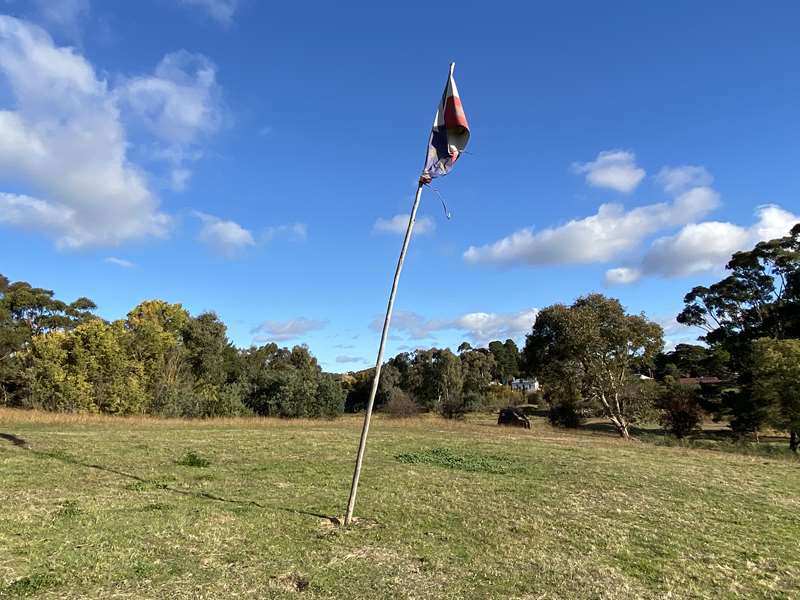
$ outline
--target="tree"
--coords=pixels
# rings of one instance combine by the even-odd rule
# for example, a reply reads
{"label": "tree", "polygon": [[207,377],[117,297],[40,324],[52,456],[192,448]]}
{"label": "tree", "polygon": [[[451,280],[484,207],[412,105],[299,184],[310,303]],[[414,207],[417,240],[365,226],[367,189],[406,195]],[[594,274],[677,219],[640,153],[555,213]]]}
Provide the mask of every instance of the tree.
{"label": "tree", "polygon": [[461,362],[463,377],[463,392],[466,394],[472,394],[482,396],[492,380],[496,365],[494,355],[482,349],[463,351],[459,357]]}
{"label": "tree", "polygon": [[275,359],[270,366],[272,370],[271,381],[275,407],[277,416],[286,417],[308,417],[319,416],[320,412],[315,405],[321,371],[315,358],[311,355],[306,346],[295,346],[289,351],[283,348],[277,352]]}
{"label": "tree", "polygon": [[507,383],[519,374],[519,351],[514,340],[508,339],[504,342],[496,340],[489,343],[488,348],[491,353],[494,357],[496,365],[495,374],[496,379],[502,383]]}
{"label": "tree", "polygon": [[146,407],[146,398],[143,365],[132,359],[128,346],[128,334],[120,321],[109,324],[99,319],[94,319],[81,324],[69,331],[51,331],[33,337],[23,356],[29,387],[28,406],[56,411],[77,412],[83,411],[116,414],[143,413]]}
{"label": "tree", "polygon": [[245,405],[256,414],[264,416],[278,413],[273,394],[273,381],[271,375],[271,365],[277,356],[279,349],[275,343],[270,343],[259,347],[253,347],[239,352],[239,381],[242,391],[242,400]]}
{"label": "tree", "polygon": [[[346,412],[359,412],[366,409],[374,379],[375,369],[371,368],[354,374],[354,381],[350,384],[346,399],[345,406]],[[383,365],[375,400],[375,409],[381,409],[394,395],[396,390],[400,389],[402,377],[400,369],[395,366],[396,362],[392,359]]]}
{"label": "tree", "polygon": [[581,379],[580,367],[576,361],[555,362],[549,366],[546,378],[548,382],[545,398],[548,406],[548,419],[551,425],[568,428],[578,428],[584,421],[586,416],[591,410],[591,404],[583,396],[580,383]]}
{"label": "tree", "polygon": [[518,377],[520,370],[520,353],[517,344],[512,339],[508,339],[504,342],[506,361],[505,370],[508,377],[512,379]]}
{"label": "tree", "polygon": [[340,381],[334,376],[330,374],[324,373],[320,375],[317,390],[316,403],[310,415],[316,417],[332,418],[341,414],[344,410],[345,394]]}
{"label": "tree", "polygon": [[135,360],[143,365],[147,392],[150,403],[149,412],[171,416],[186,416],[187,409],[190,413],[196,412],[192,407],[195,402],[193,395],[193,380],[184,341],[185,333],[191,318],[188,312],[179,304],[172,304],[159,300],[148,300],[140,304],[128,313],[125,326],[131,337],[130,345],[132,354]]}
{"label": "tree", "polygon": [[591,294],[575,301],[571,306],[553,305],[540,312],[531,333],[527,336],[525,350],[526,362],[545,387],[559,384],[565,373],[570,373],[583,398],[594,403],[624,439],[629,439],[628,426],[636,417],[640,407],[627,394],[633,381],[633,366],[651,362],[663,346],[663,331],[659,325],[648,320],[642,315],[628,315],[619,301],[599,294]]}
{"label": "tree", "polygon": [[183,344],[186,351],[186,359],[187,365],[198,385],[204,383],[216,386],[220,386],[234,379],[230,357],[230,352],[236,353],[227,338],[225,325],[214,312],[205,312],[187,321],[182,332]]}
{"label": "tree", "polygon": [[702,338],[712,346],[721,346],[731,353],[735,371],[741,367],[744,347],[757,338],[768,337],[779,339],[800,337],[800,222],[785,237],[759,243],[750,251],[735,253],[725,268],[732,273],[712,286],[696,286],[684,298],[685,307],[677,318],[678,322],[702,328],[706,332]]}
{"label": "tree", "polygon": [[800,223],[797,223],[787,236],[759,243],[750,251],[735,253],[725,268],[731,273],[714,285],[694,287],[684,298],[685,306],[677,318],[679,322],[705,329],[705,334],[700,338],[708,343],[713,353],[708,367],[726,374],[736,374],[736,383],[718,392],[709,402],[713,407],[716,418],[729,417],[732,430],[740,433],[751,432],[757,435],[760,428],[770,421],[770,406],[762,403],[763,395],[754,391],[758,380],[753,371],[756,362],[753,344],[758,338],[797,339],[800,335]]}
{"label": "tree", "polygon": [[67,331],[88,320],[96,318],[92,312],[96,307],[92,301],[83,297],[69,304],[55,298],[52,290],[34,287],[23,281],[11,282],[4,276],[0,274],[0,402],[7,404],[18,404],[24,401],[26,390],[19,355],[27,346],[34,336],[53,331]]}
{"label": "tree", "polygon": [[790,432],[790,449],[796,453],[800,447],[800,339],[780,340],[762,338],[753,343],[753,400],[757,406],[766,407],[767,419],[770,424],[779,429]]}
{"label": "tree", "polygon": [[460,359],[448,349],[440,349],[434,348],[429,350],[420,350],[415,352],[408,374],[408,383],[410,391],[422,408],[429,410],[444,410],[449,414],[455,414],[454,407],[463,406],[462,390],[463,384],[463,378]]}
{"label": "tree", "polygon": [[680,343],[672,351],[658,354],[655,359],[655,374],[658,379],[663,379],[667,374],[676,379],[682,377],[714,377],[725,378],[730,376],[729,366],[730,362],[730,354],[722,348],[709,348],[705,346]]}
{"label": "tree", "polygon": [[441,414],[448,418],[462,418],[466,410],[463,393],[463,379],[462,364],[459,358],[448,349],[437,350],[434,356],[434,368],[438,385],[440,402],[439,407]]}

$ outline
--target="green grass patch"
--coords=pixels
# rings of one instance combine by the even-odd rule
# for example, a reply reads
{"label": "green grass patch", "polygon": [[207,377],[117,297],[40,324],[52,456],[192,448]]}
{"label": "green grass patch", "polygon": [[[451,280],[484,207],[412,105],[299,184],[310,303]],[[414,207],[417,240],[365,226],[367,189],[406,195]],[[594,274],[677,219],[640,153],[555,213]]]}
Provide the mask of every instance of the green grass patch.
{"label": "green grass patch", "polygon": [[208,467],[211,463],[208,459],[204,458],[193,451],[187,451],[181,458],[176,461],[176,465],[184,466],[202,468]]}

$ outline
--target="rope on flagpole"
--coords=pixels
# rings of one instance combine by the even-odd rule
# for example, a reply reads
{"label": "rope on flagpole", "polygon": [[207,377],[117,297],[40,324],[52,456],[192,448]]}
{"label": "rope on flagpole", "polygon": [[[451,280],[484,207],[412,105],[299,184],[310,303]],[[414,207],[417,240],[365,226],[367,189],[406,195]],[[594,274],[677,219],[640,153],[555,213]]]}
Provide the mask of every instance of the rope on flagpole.
{"label": "rope on flagpole", "polygon": [[453,219],[452,218],[452,214],[449,210],[440,191],[436,188],[430,188],[436,194],[440,201],[443,207],[445,217],[449,220]]}

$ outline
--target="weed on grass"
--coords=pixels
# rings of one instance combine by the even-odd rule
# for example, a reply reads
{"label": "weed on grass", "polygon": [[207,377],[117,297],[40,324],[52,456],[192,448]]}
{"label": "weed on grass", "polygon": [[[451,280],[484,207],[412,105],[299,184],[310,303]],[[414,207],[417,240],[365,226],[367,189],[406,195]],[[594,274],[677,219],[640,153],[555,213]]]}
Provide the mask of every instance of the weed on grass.
{"label": "weed on grass", "polygon": [[56,583],[55,579],[48,573],[43,574],[34,574],[17,579],[8,584],[4,589],[0,586],[0,598],[10,598],[31,596],[52,586]]}
{"label": "weed on grass", "polygon": [[495,474],[505,474],[521,470],[521,465],[508,458],[470,453],[459,454],[449,449],[439,447],[426,450],[401,454],[395,457],[399,462],[407,464],[423,464],[470,472],[479,472]]}
{"label": "weed on grass", "polygon": [[203,468],[210,466],[210,461],[200,456],[193,451],[187,451],[180,459],[176,461],[176,465]]}
{"label": "weed on grass", "polygon": [[61,504],[61,505],[54,515],[58,518],[64,518],[66,519],[73,518],[79,515],[81,511],[80,510],[76,502],[71,500],[68,500]]}
{"label": "weed on grass", "polygon": [[271,587],[277,590],[289,592],[304,592],[308,587],[310,582],[307,577],[295,573],[288,574],[270,578],[270,587]]}

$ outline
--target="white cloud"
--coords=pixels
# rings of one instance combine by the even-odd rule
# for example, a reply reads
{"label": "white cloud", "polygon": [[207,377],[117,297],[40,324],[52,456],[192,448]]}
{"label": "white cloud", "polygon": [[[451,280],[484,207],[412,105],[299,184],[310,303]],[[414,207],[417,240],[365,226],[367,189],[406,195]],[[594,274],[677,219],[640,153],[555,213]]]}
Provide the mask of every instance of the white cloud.
{"label": "white cloud", "polygon": [[197,146],[222,126],[223,112],[220,89],[216,81],[216,66],[204,56],[181,50],[166,55],[157,66],[153,74],[131,78],[123,82],[116,91],[120,104],[128,111],[159,141],[159,145],[152,153],[153,157],[167,161],[171,166],[170,176],[172,188],[177,191],[184,191],[192,173],[186,166],[187,162],[197,160],[204,155]]}
{"label": "white cloud", "polygon": [[[757,242],[787,235],[792,226],[800,220],[799,216],[774,205],[764,205],[756,210],[757,221],[749,227],[743,227],[727,222],[712,221],[686,225],[676,235],[662,237],[654,241],[644,257],[639,267],[634,268],[622,267],[606,272],[606,283],[627,284],[646,276],[675,277],[710,271],[721,271],[734,252],[752,248]],[[617,277],[620,271],[630,272],[632,276],[625,278]]]}
{"label": "white cloud", "polygon": [[238,0],[179,0],[182,4],[199,8],[203,10],[212,18],[222,25],[226,27],[231,25],[238,5]]}
{"label": "white cloud", "polygon": [[608,270],[605,275],[606,285],[621,285],[633,283],[641,277],[641,273],[639,269],[627,267],[621,267]]}
{"label": "white cloud", "polygon": [[459,329],[466,332],[471,339],[479,343],[485,343],[497,339],[518,338],[530,332],[538,313],[538,309],[527,309],[515,313],[503,314],[479,312],[462,315],[453,322],[454,329]]}
{"label": "white cloud", "polygon": [[266,243],[275,239],[287,239],[297,241],[303,241],[307,239],[307,225],[303,223],[297,223],[268,227],[264,232],[262,238]]}
{"label": "white cloud", "polygon": [[[409,213],[396,215],[388,219],[381,218],[377,219],[373,226],[372,234],[396,234],[401,235],[405,234],[408,225]],[[418,216],[415,222],[414,231],[417,235],[422,235],[432,233],[435,229],[435,222],[430,216]]]}
{"label": "white cloud", "polygon": [[234,221],[224,220],[214,216],[199,212],[193,214],[201,220],[202,226],[197,238],[206,244],[216,253],[228,258],[235,258],[250,246],[255,245],[255,241],[251,232]]}
{"label": "white cloud", "polygon": [[[479,312],[467,313],[452,319],[427,319],[416,313],[408,311],[398,311],[395,315],[392,322],[392,330],[403,333],[410,339],[422,339],[431,338],[434,332],[449,330],[460,331],[474,342],[479,344],[483,344],[496,339],[519,338],[529,332],[538,314],[538,309],[532,308],[512,313],[495,313]],[[376,317],[369,326],[375,331],[381,331],[383,323],[383,317]]]}
{"label": "white cloud", "polygon": [[[411,311],[406,311],[400,310],[394,312],[391,324],[391,329],[397,332],[401,332],[413,339],[423,339],[431,337],[433,332],[441,328],[437,325],[442,322],[430,321],[418,314]],[[370,324],[370,329],[377,332],[381,332],[383,327],[384,317],[380,316],[375,318]]]}
{"label": "white cloud", "polygon": [[350,363],[363,363],[364,359],[363,357],[343,355],[339,355],[335,359],[337,363],[343,364]]}
{"label": "white cloud", "polygon": [[71,48],[56,47],[51,37],[40,27],[8,16],[0,16],[0,69],[15,100],[15,110],[0,110],[0,177],[11,177],[32,191],[26,196],[4,195],[0,204],[0,222],[37,230],[55,238],[57,246],[64,248],[117,245],[129,240],[149,236],[165,237],[171,220],[158,210],[158,199],[151,193],[144,175],[126,158],[127,140],[114,99],[105,81],[98,79],[91,65]]}
{"label": "white cloud", "polygon": [[108,257],[104,259],[104,262],[118,266],[124,268],[132,268],[136,266],[133,262],[123,259],[116,257]]}
{"label": "white cloud", "polygon": [[28,196],[0,192],[0,223],[27,229],[45,231],[57,234],[69,223],[74,221],[75,211],[63,206],[60,206]]}
{"label": "white cloud", "polygon": [[639,184],[645,176],[645,171],[636,165],[635,154],[631,152],[622,150],[601,151],[595,160],[590,162],[573,164],[573,168],[576,173],[585,174],[587,183],[594,187],[607,188],[626,193],[633,191]]}
{"label": "white cloud", "polygon": [[695,187],[708,187],[713,183],[714,178],[703,166],[684,165],[677,167],[665,167],[657,174],[656,179],[663,187],[667,193],[676,194]]}
{"label": "white cloud", "polygon": [[89,0],[33,0],[38,14],[42,21],[64,33],[68,37],[73,40],[79,40],[80,36],[81,21],[89,14],[90,7]]}
{"label": "white cloud", "polygon": [[318,330],[323,328],[327,325],[327,321],[315,319],[310,319],[302,317],[285,321],[265,321],[251,330],[251,334],[257,334],[254,340],[260,343],[272,341],[278,342],[298,338],[312,331]]}
{"label": "white cloud", "polygon": [[578,264],[604,262],[614,258],[637,245],[648,236],[662,229],[689,223],[705,215],[719,205],[719,195],[709,187],[697,187],[683,193],[671,203],[660,203],[642,206],[627,211],[620,204],[602,204],[595,215],[578,220],[573,220],[559,227],[534,232],[531,228],[523,229],[492,244],[479,247],[471,246],[464,254],[464,260],[474,264],[511,265]]}
{"label": "white cloud", "polygon": [[183,146],[196,142],[200,136],[215,132],[221,124],[222,119],[218,87],[216,83],[216,68],[205,56],[181,50],[166,55],[157,66],[153,75],[130,78],[118,91],[121,99],[144,123],[151,133],[164,142],[172,145]]}

